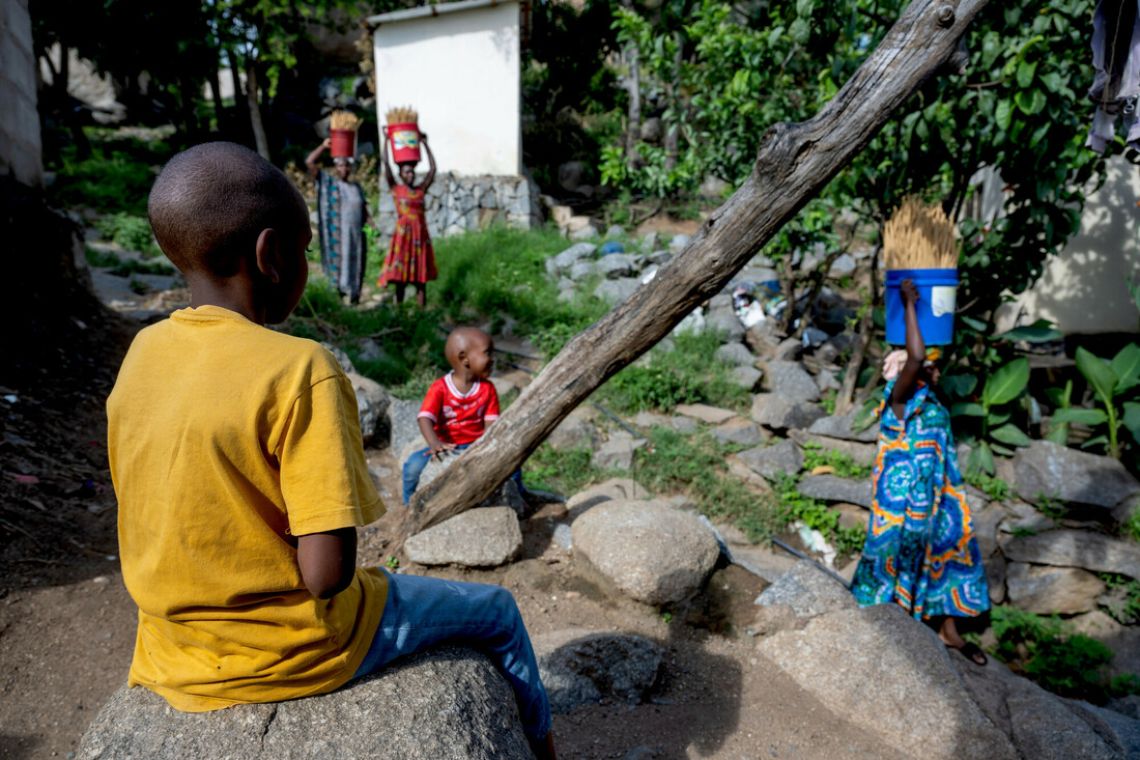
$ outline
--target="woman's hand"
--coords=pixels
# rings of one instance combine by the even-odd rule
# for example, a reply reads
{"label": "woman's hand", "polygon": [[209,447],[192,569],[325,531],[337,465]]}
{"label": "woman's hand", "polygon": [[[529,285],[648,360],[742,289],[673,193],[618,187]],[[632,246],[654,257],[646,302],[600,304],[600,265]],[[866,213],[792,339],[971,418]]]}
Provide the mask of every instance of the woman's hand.
{"label": "woman's hand", "polygon": [[918,303],[920,299],[918,288],[911,279],[905,279],[900,286],[900,292],[905,305],[910,306]]}
{"label": "woman's hand", "polygon": [[331,138],[326,138],[321,142],[321,147],[324,149],[331,149]]}

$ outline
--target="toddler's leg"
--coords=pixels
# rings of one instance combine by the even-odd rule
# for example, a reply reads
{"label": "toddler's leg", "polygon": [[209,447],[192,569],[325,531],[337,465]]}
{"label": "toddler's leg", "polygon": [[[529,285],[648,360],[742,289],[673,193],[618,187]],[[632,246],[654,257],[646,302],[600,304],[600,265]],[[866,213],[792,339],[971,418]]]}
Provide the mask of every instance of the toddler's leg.
{"label": "toddler's leg", "polygon": [[525,730],[532,743],[544,740],[550,732],[551,722],[549,702],[540,678],[532,645],[513,597],[506,589],[496,586],[388,573],[389,589],[381,622],[368,653],[354,679],[375,671],[397,658],[445,643],[470,646],[487,655],[512,685]]}
{"label": "toddler's leg", "polygon": [[424,448],[413,453],[404,464],[402,470],[402,494],[404,505],[409,504],[418,484],[423,471],[427,466],[430,460],[430,449]]}

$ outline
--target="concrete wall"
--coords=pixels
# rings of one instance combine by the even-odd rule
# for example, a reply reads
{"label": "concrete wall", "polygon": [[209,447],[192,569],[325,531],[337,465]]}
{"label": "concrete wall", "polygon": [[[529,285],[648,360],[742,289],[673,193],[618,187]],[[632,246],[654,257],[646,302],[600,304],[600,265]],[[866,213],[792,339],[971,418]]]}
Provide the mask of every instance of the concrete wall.
{"label": "concrete wall", "polygon": [[31,25],[27,0],[0,0],[0,176],[11,175],[25,185],[37,187],[42,184],[43,175],[40,128],[36,97],[36,77]]}
{"label": "concrete wall", "polygon": [[1080,231],[1059,255],[1049,260],[1040,279],[1010,307],[1005,307],[1006,314],[999,327],[1011,327],[1019,315],[1019,323],[1030,323],[1042,317],[1051,321],[1064,333],[1137,332],[1140,327],[1140,315],[1128,289],[1128,283],[1140,279],[1140,179],[1140,170],[1118,156],[1108,162],[1108,178],[1103,187],[1089,198],[1084,211]]}
{"label": "concrete wall", "polygon": [[515,2],[505,2],[493,6],[383,23],[374,30],[374,43],[378,115],[383,125],[385,112],[392,106],[411,105],[419,111],[421,129],[428,134],[440,171],[463,175],[519,176],[521,169],[519,5]]}

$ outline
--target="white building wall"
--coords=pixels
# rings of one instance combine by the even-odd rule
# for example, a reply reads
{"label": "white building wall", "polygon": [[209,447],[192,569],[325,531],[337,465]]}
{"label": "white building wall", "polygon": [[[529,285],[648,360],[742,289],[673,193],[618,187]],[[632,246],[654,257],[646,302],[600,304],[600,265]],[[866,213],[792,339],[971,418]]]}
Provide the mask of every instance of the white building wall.
{"label": "white building wall", "polygon": [[1109,160],[1107,181],[1098,191],[1089,197],[1083,212],[1080,231],[1058,255],[1048,260],[1042,275],[1035,285],[1004,310],[1006,319],[999,321],[999,328],[1013,326],[1014,311],[1018,316],[1018,323],[1030,323],[1042,317],[1051,321],[1064,333],[1138,332],[1140,314],[1129,291],[1128,283],[1140,280],[1140,177],[1140,171],[1120,156]]}
{"label": "white building wall", "polygon": [[27,0],[0,0],[0,176],[11,174],[20,182],[29,186],[41,186],[43,177],[40,127],[36,97],[35,57],[32,45],[32,33]]}
{"label": "white building wall", "polygon": [[[420,128],[428,135],[440,172],[453,172],[458,175],[520,176],[522,170],[521,151],[519,5],[509,1],[490,6],[382,23],[373,30],[378,112],[381,125],[390,106],[411,105],[420,113]],[[426,168],[426,155],[420,169]]]}

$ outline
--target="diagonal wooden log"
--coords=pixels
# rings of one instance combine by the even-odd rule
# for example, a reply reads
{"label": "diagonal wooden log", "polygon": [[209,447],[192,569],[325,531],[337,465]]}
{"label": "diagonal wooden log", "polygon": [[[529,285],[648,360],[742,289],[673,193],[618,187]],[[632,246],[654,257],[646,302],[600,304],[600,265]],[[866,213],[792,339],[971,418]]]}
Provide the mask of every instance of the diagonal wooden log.
{"label": "diagonal wooden log", "polygon": [[653,346],[695,308],[719,292],[753,255],[868,143],[897,108],[951,56],[966,27],[989,0],[914,0],[855,74],[815,117],[803,123],[775,125],[767,131],[750,177],[726,203],[711,214],[685,249],[628,299],[566,345],[493,426],[481,442],[464,453],[446,473],[418,492],[396,539],[398,544],[409,535],[465,511],[490,495],[578,404],[609,378]]}

